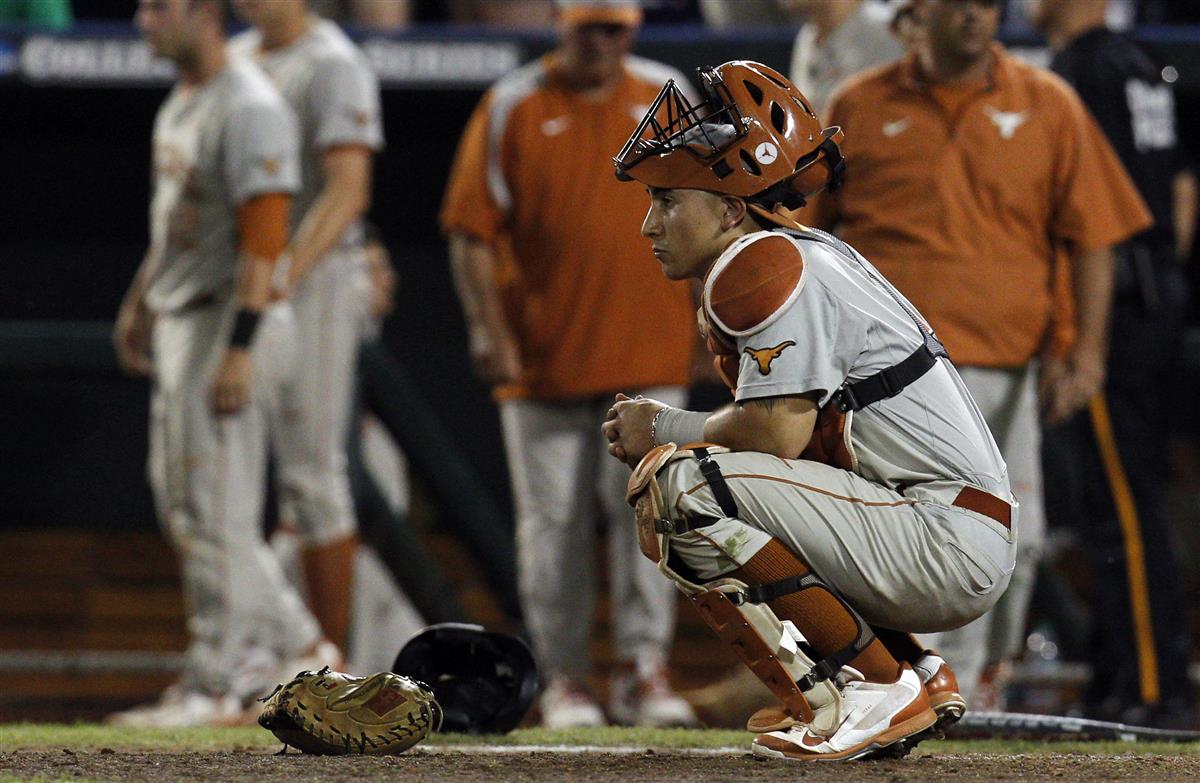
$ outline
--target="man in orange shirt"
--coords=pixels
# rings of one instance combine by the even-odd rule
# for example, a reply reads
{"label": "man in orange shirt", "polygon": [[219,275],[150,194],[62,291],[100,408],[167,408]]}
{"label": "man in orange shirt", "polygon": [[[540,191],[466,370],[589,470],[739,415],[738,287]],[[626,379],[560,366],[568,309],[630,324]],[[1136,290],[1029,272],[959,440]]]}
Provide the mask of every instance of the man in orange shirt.
{"label": "man in orange shirt", "polygon": [[[480,376],[495,386],[516,505],[520,595],[534,649],[548,682],[541,699],[543,723],[552,727],[599,725],[606,719],[586,689],[592,603],[592,507],[597,499],[615,529],[608,540],[616,653],[621,662],[611,690],[610,717],[621,724],[684,725],[695,722],[691,708],[670,689],[664,663],[674,624],[674,595],[628,534],[629,510],[623,501],[627,471],[604,456],[606,444],[597,434],[613,392],[630,387],[661,400],[684,401],[695,331],[689,289],[658,275],[638,234],[642,209],[611,176],[610,152],[620,147],[668,77],[683,78],[663,65],[627,55],[642,13],[634,0],[559,0],[559,45],[554,52],[500,80],[485,96],[464,130],[440,216],[449,241],[454,275],[468,324],[471,357]],[[629,338],[653,314],[652,340]]]}
{"label": "man in orange shirt", "polygon": [[[961,629],[938,635],[935,644],[956,669],[965,696],[973,689],[985,665],[996,665],[1019,648],[1045,525],[1041,491],[1039,399],[1048,419],[1062,418],[1086,404],[1103,383],[1113,267],[1111,247],[1150,225],[1149,212],[1109,145],[1075,93],[1056,76],[1018,61],[993,40],[1000,16],[996,0],[918,0],[914,12],[925,33],[924,45],[903,61],[865,73],[846,84],[831,105],[829,123],[846,129],[847,182],[839,192],[823,198],[802,218],[822,227],[840,226],[839,235],[869,257],[932,322],[984,414],[1005,457],[1013,491],[1020,503],[1020,548],[1009,590],[993,611]],[[1069,271],[1055,268],[1058,256],[1069,260]]]}

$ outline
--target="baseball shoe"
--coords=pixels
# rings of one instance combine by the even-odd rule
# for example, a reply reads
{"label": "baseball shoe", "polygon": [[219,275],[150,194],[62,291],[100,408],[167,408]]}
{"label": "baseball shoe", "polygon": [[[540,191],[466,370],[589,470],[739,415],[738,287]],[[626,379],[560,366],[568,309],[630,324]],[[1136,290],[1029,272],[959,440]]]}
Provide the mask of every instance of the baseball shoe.
{"label": "baseball shoe", "polygon": [[[932,708],[939,717],[934,731],[920,740],[931,738],[959,720],[966,711],[966,702],[959,692],[958,685],[954,672],[944,659],[932,653],[925,653],[913,667],[924,686]],[[757,734],[786,730],[800,723],[780,706],[769,706],[758,710],[747,720],[746,729]],[[916,746],[914,741],[909,749]]]}
{"label": "baseball shoe", "polygon": [[961,695],[956,677],[952,669],[944,659],[931,652],[927,652],[914,664],[914,669],[923,683],[931,705],[938,717],[936,729],[939,733],[962,718],[966,711],[966,701]]}
{"label": "baseball shoe", "polygon": [[871,755],[893,755],[882,752],[899,745],[898,756],[908,753],[903,741],[927,730],[936,723],[937,717],[930,705],[928,696],[917,674],[906,663],[895,683],[867,683],[855,669],[844,667],[838,677],[842,687],[844,719],[830,735],[815,734],[805,725],[795,725],[784,731],[775,731],[759,735],[752,744],[752,753],[766,757],[804,761],[830,761],[849,760]]}
{"label": "baseball shoe", "polygon": [[227,694],[219,696],[211,695],[186,688],[179,683],[166,688],[156,702],[111,714],[104,719],[108,725],[132,728],[171,728],[230,725],[238,720],[243,709],[241,701],[235,696]]}
{"label": "baseball shoe", "polygon": [[660,660],[650,666],[641,667],[626,663],[612,678],[610,691],[609,714],[613,722],[621,725],[663,728],[668,727],[697,727],[699,722],[692,706],[672,689],[666,667]]}
{"label": "baseball shoe", "polygon": [[604,714],[584,688],[570,678],[563,676],[553,676],[540,696],[539,702],[543,726],[552,729],[566,728],[597,727],[606,725]]}

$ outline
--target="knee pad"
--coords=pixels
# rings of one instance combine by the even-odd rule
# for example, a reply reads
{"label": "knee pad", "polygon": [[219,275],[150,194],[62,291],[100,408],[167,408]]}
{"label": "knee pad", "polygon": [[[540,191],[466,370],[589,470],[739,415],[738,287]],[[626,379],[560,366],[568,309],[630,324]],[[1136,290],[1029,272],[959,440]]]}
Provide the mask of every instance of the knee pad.
{"label": "knee pad", "polygon": [[[675,443],[666,443],[649,451],[634,470],[627,485],[626,500],[634,508],[636,530],[640,551],[649,559],[657,564],[659,569],[685,593],[691,595],[706,591],[704,586],[682,575],[670,565],[670,536],[678,531],[670,516],[668,505],[658,480],[658,475],[670,462],[693,457],[693,450],[680,450]],[[711,447],[709,451],[728,452],[727,448]]]}

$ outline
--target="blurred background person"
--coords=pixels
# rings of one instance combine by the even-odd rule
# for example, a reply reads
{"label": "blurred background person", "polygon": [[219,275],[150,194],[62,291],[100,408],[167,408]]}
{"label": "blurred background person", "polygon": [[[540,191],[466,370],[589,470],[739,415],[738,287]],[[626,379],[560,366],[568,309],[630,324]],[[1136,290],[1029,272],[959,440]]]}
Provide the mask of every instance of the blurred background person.
{"label": "blurred background person", "polygon": [[[994,609],[968,626],[928,638],[955,669],[964,695],[970,700],[985,666],[996,665],[1021,650],[1033,580],[1044,537],[1039,400],[1050,418],[1061,418],[1085,406],[1103,383],[1113,262],[1111,248],[1149,226],[1150,214],[1113,151],[1074,92],[1056,76],[1018,60],[994,40],[1001,12],[997,0],[917,0],[914,13],[926,39],[917,51],[896,64],[852,78],[835,96],[827,123],[845,128],[846,183],[837,193],[821,196],[802,218],[819,227],[838,227],[839,236],[863,252],[930,319],[989,425],[1006,461],[1014,494],[1019,502],[1017,563],[1008,590]],[[1076,335],[1073,342],[1050,329],[1055,307],[1068,307],[1076,303],[1070,315]],[[1070,257],[1070,282],[1055,272],[1056,253]],[[1071,297],[1056,296],[1056,286],[1070,285]]]}
{"label": "blurred background person", "polygon": [[646,208],[613,178],[611,161],[667,78],[687,81],[675,70],[628,54],[642,16],[636,0],[561,0],[558,4],[558,45],[552,53],[502,79],[485,94],[462,135],[444,200],[441,221],[449,241],[452,269],[468,327],[471,359],[479,376],[494,386],[512,481],[521,602],[536,656],[547,682],[540,700],[543,724],[553,727],[601,725],[606,718],[588,691],[593,602],[594,506],[598,503],[608,521],[608,560],[617,666],[610,684],[609,716],[616,722],[661,725],[695,723],[690,706],[672,691],[665,663],[676,620],[673,588],[639,552],[630,527],[631,513],[623,498],[629,470],[605,456],[607,444],[598,432],[615,392],[640,393],[683,406],[696,337],[689,288],[663,279],[638,232]]}
{"label": "blurred background person", "polygon": [[905,52],[888,27],[890,13],[885,7],[859,0],[779,0],[784,6],[802,13],[804,20],[795,40],[788,76],[810,101],[817,114],[823,118],[834,88],[849,76],[865,69],[897,59]]}
{"label": "blurred background person", "polygon": [[[1182,345],[1188,289],[1182,266],[1191,253],[1196,217],[1196,178],[1179,143],[1173,87],[1160,68],[1135,43],[1107,29],[1105,0],[1035,0],[1030,7],[1030,20],[1046,35],[1055,53],[1050,67],[1076,89],[1118,154],[1153,214],[1154,226],[1116,247],[1116,279],[1107,374],[1102,394],[1093,399],[1088,412],[1047,433],[1048,466],[1066,471],[1063,480],[1048,481],[1048,495],[1062,497],[1085,541],[1094,581],[1088,710],[1094,717],[1136,724],[1150,723],[1189,727],[1195,722],[1195,696],[1187,673],[1192,647],[1172,536],[1163,508],[1169,470],[1166,457],[1172,409],[1182,402],[1172,393]],[[1121,523],[1114,498],[1120,498]]]}
{"label": "blurred background person", "polygon": [[183,675],[156,703],[110,716],[118,725],[159,727],[218,724],[233,721],[284,672],[338,663],[261,534],[269,411],[279,403],[281,379],[290,376],[294,333],[288,304],[271,305],[271,278],[287,242],[289,209],[300,184],[299,135],[294,116],[265,75],[252,64],[226,54],[226,5],[220,0],[140,0],[135,21],[155,53],[176,63],[180,79],[160,109],[154,125],[150,246],[118,313],[114,341],[120,363],[129,372],[154,375],[149,472],[161,525],[179,554],[190,641]]}
{"label": "blurred background person", "polygon": [[284,404],[271,423],[282,516],[293,523],[303,542],[302,561],[309,605],[328,640],[345,647],[350,607],[350,583],[358,541],[346,450],[354,407],[356,363],[368,311],[367,265],[362,220],[371,200],[373,157],[383,146],[378,80],[363,55],[336,24],[310,13],[306,0],[234,0],[238,15],[253,26],[230,42],[230,53],[254,61],[269,75],[300,121],[301,188],[291,208],[293,232],[289,243],[283,290],[293,308],[297,336],[295,377],[288,379]]}

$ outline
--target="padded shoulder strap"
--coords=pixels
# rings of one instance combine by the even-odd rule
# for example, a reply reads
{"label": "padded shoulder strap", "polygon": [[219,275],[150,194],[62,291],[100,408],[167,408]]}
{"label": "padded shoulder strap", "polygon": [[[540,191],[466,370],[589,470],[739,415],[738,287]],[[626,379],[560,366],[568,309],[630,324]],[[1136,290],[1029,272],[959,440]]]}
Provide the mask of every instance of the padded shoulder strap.
{"label": "padded shoulder strap", "polygon": [[804,260],[799,243],[785,232],[767,231],[749,235],[734,242],[717,260],[704,283],[703,297],[704,309],[711,323],[724,334],[734,338],[757,333],[772,324],[800,294],[806,277]]}

